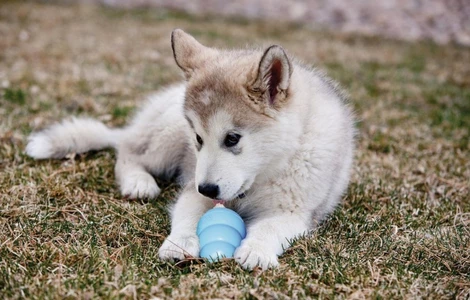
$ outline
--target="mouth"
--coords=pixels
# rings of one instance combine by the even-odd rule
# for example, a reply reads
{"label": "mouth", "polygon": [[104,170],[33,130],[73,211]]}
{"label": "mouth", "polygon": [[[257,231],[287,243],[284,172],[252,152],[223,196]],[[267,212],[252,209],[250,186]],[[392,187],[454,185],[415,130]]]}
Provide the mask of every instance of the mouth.
{"label": "mouth", "polygon": [[237,192],[234,197],[223,199],[218,198],[212,199],[213,204],[215,205],[220,204],[224,205],[226,202],[239,199],[242,199],[246,197],[246,193],[247,193],[251,186],[251,183],[245,181],[241,186]]}
{"label": "mouth", "polygon": [[[214,199],[212,201],[214,205],[215,207],[215,205],[220,204],[224,205],[225,203],[226,202],[230,200]],[[232,199],[233,200],[238,199],[242,199],[246,197],[246,195],[244,191],[243,193],[237,194],[239,195]]]}
{"label": "mouth", "polygon": [[220,204],[224,205],[225,201],[226,200],[213,199],[212,201],[214,206],[218,205],[216,204]]}

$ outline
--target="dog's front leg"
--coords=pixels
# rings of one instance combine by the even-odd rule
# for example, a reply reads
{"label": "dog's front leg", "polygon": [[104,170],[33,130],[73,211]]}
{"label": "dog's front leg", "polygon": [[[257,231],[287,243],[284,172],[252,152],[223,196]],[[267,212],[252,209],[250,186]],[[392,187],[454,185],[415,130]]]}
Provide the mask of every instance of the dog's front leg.
{"label": "dog's front leg", "polygon": [[206,211],[212,207],[211,201],[204,197],[195,190],[194,184],[189,183],[179,197],[172,210],[171,217],[171,232],[170,234],[159,249],[159,257],[163,260],[180,260],[186,257],[198,257],[199,253],[199,241],[196,232],[197,224],[200,218]]}
{"label": "dog's front leg", "polygon": [[308,232],[309,228],[305,216],[291,213],[281,213],[277,215],[261,218],[248,225],[247,232],[247,237],[243,240],[241,245],[235,252],[234,256],[236,261],[245,269],[252,269],[257,266],[265,269],[278,266],[278,261],[277,257],[283,253],[285,249],[289,247],[292,239]]}

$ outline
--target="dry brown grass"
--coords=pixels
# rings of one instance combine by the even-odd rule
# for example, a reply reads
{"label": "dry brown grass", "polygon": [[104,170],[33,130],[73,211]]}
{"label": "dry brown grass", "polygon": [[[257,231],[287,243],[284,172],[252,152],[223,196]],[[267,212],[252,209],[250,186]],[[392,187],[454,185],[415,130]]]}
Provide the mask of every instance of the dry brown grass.
{"label": "dry brown grass", "polygon": [[[193,17],[162,11],[122,11],[86,6],[68,6],[7,2],[0,5],[0,290],[1,298],[255,298],[436,298],[470,298],[470,63],[470,50],[451,46],[441,47],[428,43],[412,44],[312,31],[293,25]],[[232,261],[209,265],[192,262],[177,266],[158,261],[157,250],[169,230],[166,206],[174,195],[176,187],[168,182],[160,198],[147,203],[128,201],[120,196],[114,182],[113,168],[114,154],[110,151],[77,156],[61,161],[33,161],[23,154],[26,137],[31,132],[69,115],[81,114],[96,117],[111,125],[122,125],[146,94],[181,78],[172,58],[169,42],[170,31],[176,27],[185,28],[207,44],[222,47],[240,47],[278,43],[303,60],[324,68],[348,90],[360,119],[357,164],[344,205],[310,237],[298,240],[280,259],[281,268],[264,272],[245,272]]]}

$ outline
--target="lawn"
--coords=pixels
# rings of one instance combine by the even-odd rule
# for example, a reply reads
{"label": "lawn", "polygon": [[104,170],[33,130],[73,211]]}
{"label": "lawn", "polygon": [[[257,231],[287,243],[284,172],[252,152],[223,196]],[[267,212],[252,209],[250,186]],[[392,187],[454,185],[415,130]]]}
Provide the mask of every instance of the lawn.
{"label": "lawn", "polygon": [[[469,299],[470,290],[470,49],[453,46],[440,46],[427,42],[409,43],[314,30],[299,25],[276,22],[254,22],[238,19],[205,18],[159,10],[123,11],[99,7],[55,5],[7,1],[0,4],[0,299],[39,298],[170,298],[174,299],[227,298],[351,298],[394,298]],[[275,270],[246,272],[230,259],[213,265],[188,260],[177,265],[159,261],[157,251],[169,231],[167,207],[176,194],[177,186],[170,182],[159,182],[164,188],[158,199],[144,202],[124,199],[115,184],[113,167],[115,159],[113,150],[71,156],[64,160],[34,161],[24,155],[27,134],[70,115],[93,116],[112,126],[122,126],[150,92],[182,78],[171,53],[170,32],[175,27],[186,29],[207,45],[222,47],[267,46],[276,42],[308,64],[322,68],[345,88],[358,117],[358,138],[355,166],[350,186],[341,207],[310,236],[297,240],[280,259],[280,267]]]}

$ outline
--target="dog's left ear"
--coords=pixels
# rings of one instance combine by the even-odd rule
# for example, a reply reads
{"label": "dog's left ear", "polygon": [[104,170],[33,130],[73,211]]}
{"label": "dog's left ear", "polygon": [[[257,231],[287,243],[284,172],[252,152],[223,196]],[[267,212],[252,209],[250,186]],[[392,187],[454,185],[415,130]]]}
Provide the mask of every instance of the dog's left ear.
{"label": "dog's left ear", "polygon": [[183,70],[188,80],[191,77],[195,70],[202,67],[206,63],[214,58],[217,54],[217,50],[205,46],[200,43],[192,36],[180,29],[175,29],[172,33],[171,40],[172,48],[175,60],[178,66]]}
{"label": "dog's left ear", "polygon": [[259,63],[258,72],[256,79],[251,87],[251,91],[261,97],[264,104],[274,108],[280,108],[286,98],[292,72],[292,65],[287,55],[281,46],[273,45],[265,51]]}

